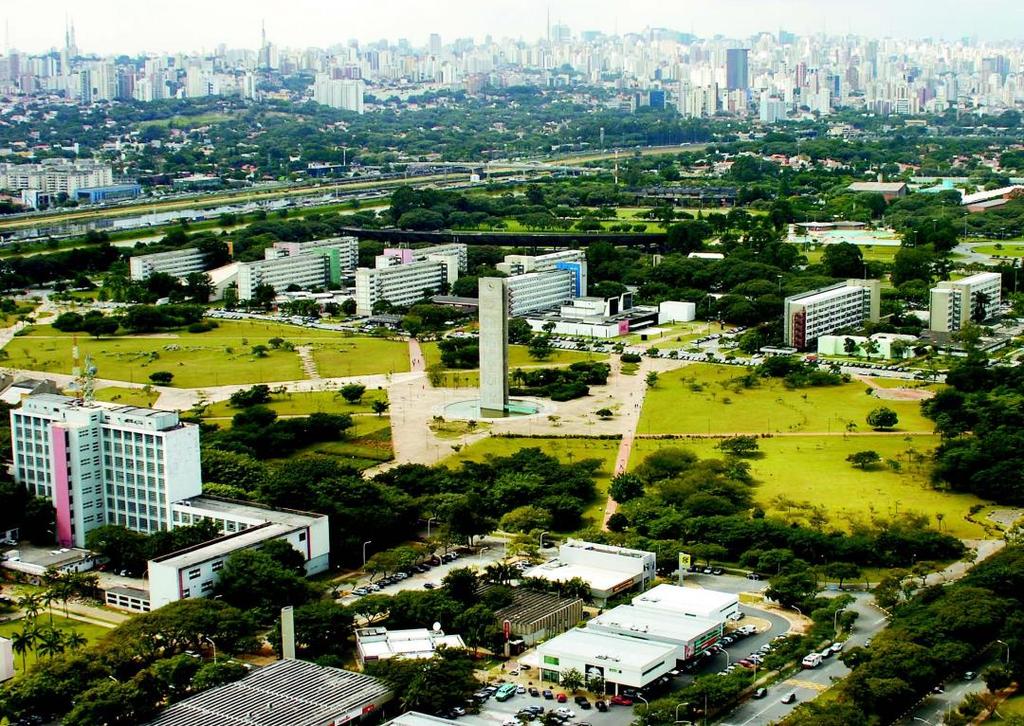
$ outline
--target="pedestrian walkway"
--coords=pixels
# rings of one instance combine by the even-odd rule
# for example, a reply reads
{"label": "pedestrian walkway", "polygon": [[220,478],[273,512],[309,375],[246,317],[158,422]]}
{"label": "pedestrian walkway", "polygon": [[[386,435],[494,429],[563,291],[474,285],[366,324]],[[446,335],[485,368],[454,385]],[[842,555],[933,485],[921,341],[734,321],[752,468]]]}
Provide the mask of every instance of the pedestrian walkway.
{"label": "pedestrian walkway", "polygon": [[295,350],[299,357],[303,371],[310,380],[319,380],[321,377],[318,371],[317,364],[312,352],[312,347],[307,345],[302,346],[297,346]]}

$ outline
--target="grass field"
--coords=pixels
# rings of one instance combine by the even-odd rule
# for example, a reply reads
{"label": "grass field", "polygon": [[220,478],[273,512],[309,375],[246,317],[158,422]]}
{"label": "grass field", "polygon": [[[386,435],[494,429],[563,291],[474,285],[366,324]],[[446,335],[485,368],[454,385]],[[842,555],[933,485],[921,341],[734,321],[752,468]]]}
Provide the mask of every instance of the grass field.
{"label": "grass field", "polygon": [[182,128],[187,127],[196,127],[215,124],[230,120],[233,117],[229,114],[212,112],[210,113],[187,116],[179,115],[163,119],[151,119],[138,122],[137,125],[140,129],[157,126],[169,127],[171,125]]}
{"label": "grass field", "polygon": [[[936,491],[929,484],[930,452],[939,442],[939,436],[854,435],[850,436],[786,436],[759,440],[762,457],[748,459],[756,483],[754,499],[769,514],[786,516],[802,521],[807,513],[806,504],[824,509],[830,522],[836,527],[854,521],[869,521],[873,516],[888,520],[898,513],[917,512],[927,515],[932,526],[939,526],[935,514],[942,514],[942,530],[959,537],[980,537],[985,535],[981,527],[964,519],[971,506],[987,504],[975,496]],[[634,445],[630,466],[635,466],[648,454],[660,448],[672,446],[691,450],[703,458],[721,458],[714,439],[664,440],[640,439]],[[874,470],[860,471],[845,460],[848,455],[861,450],[875,450],[885,460],[898,461],[901,470],[897,472],[884,463]]]}
{"label": "grass field", "polygon": [[865,393],[866,385],[855,381],[846,385],[788,390],[777,379],[762,379],[758,387],[745,389],[732,381],[745,374],[742,368],[704,364],[693,364],[661,376],[659,384],[648,391],[637,431],[642,434],[843,432],[849,424],[855,424],[859,430],[868,430],[865,418],[871,410],[883,405],[897,411],[899,419],[897,430],[921,432],[933,430],[932,423],[922,416],[919,402],[882,401]]}
{"label": "grass field", "polygon": [[1020,717],[1024,717],[1024,693],[1019,693],[1011,697],[1002,703],[997,709],[999,715],[994,714],[987,719],[986,723],[998,723],[1003,722],[1013,716]]}
{"label": "grass field", "polygon": [[463,461],[483,461],[489,456],[507,456],[525,448],[538,448],[566,463],[595,457],[603,462],[596,479],[598,494],[595,500],[584,513],[584,519],[597,526],[602,522],[608,488],[614,469],[614,464],[620,444],[619,440],[556,438],[520,438],[489,437],[466,447],[446,459],[441,463],[453,467]]}
{"label": "grass field", "polygon": [[[249,384],[306,379],[297,352],[284,350],[269,350],[265,359],[251,353],[252,346],[266,345],[271,338],[278,337],[294,344],[313,346],[321,376],[359,375],[409,369],[405,343],[360,337],[347,337],[337,333],[257,321],[222,321],[216,330],[195,334],[183,331],[145,336],[120,336],[98,340],[84,335],[77,336],[81,356],[91,355],[101,378],[146,383],[150,374],[157,371],[168,371],[174,374],[173,386],[188,388],[234,384]],[[27,335],[15,337],[5,348],[9,355],[7,367],[71,374],[73,337],[46,325],[32,327]]]}
{"label": "grass field", "polygon": [[96,390],[95,395],[96,400],[110,402],[128,406],[151,407],[159,397],[159,392],[150,389],[122,387],[109,387]]}
{"label": "grass field", "polygon": [[[90,645],[111,630],[102,626],[63,617],[56,614],[57,606],[53,618],[53,626],[60,631],[77,631],[87,639]],[[26,618],[0,623],[0,636],[10,638],[13,632],[21,632],[26,622]],[[34,622],[41,628],[50,628],[50,618],[48,614],[40,614]],[[38,660],[37,652],[33,649],[27,652],[26,663],[30,666]],[[16,672],[22,672],[22,658],[20,654],[15,654],[14,660]]]}
{"label": "grass field", "polygon": [[1024,257],[1024,242],[1005,242],[996,244],[980,245],[972,248],[974,252],[993,256],[1010,257]]}
{"label": "grass field", "polygon": [[[522,368],[534,368],[566,366],[578,361],[605,360],[609,357],[605,354],[555,349],[546,361],[538,361],[530,357],[526,346],[512,345],[509,348],[509,369]],[[445,369],[441,374],[441,387],[461,388],[466,387],[475,387],[479,385],[479,374],[477,369]],[[425,342],[421,346],[426,366],[441,365],[441,355],[437,342]]]}
{"label": "grass field", "polygon": [[393,449],[391,439],[390,418],[386,416],[366,415],[353,416],[353,427],[349,430],[346,440],[315,444],[300,451],[295,455],[316,454],[334,457],[360,470],[372,467],[393,458]]}
{"label": "grass field", "polygon": [[[290,392],[272,395],[271,402],[266,405],[281,416],[307,416],[313,413],[353,414],[370,412],[373,400],[388,400],[386,391],[378,389],[367,389],[361,401],[357,404],[350,404],[334,391],[298,392]],[[209,404],[203,417],[210,419],[230,419],[242,409],[230,407],[228,400]]]}
{"label": "grass field", "polygon": [[343,377],[365,375],[379,373],[398,373],[410,370],[408,344],[403,341],[396,341],[377,338],[342,336],[335,334],[328,337],[315,339],[313,354],[320,375],[324,377]]}
{"label": "grass field", "polygon": [[[859,246],[863,259],[869,262],[879,262],[892,263],[896,254],[901,248],[897,246],[868,246]],[[819,264],[824,253],[825,246],[819,245],[815,250],[801,250],[803,254],[807,257],[809,264]]]}

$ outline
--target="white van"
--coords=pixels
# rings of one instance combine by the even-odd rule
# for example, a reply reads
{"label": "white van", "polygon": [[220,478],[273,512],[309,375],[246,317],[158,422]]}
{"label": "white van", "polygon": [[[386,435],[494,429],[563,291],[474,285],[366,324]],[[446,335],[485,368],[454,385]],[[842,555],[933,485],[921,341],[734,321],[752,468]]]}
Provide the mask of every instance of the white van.
{"label": "white van", "polygon": [[801,662],[803,667],[807,669],[815,668],[822,663],[822,656],[818,653],[811,653],[803,658]]}

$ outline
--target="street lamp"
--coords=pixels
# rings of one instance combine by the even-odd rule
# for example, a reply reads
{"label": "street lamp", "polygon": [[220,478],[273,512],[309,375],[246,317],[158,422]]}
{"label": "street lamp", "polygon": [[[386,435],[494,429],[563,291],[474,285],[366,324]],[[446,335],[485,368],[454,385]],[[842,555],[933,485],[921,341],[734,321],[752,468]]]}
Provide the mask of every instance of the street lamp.
{"label": "street lamp", "polygon": [[367,558],[366,557],[366,547],[374,541],[369,540],[364,542],[362,546],[362,551],[363,567],[365,568]]}
{"label": "street lamp", "polygon": [[437,517],[432,517],[427,520],[427,537],[429,540],[430,536],[431,528],[431,523],[435,521],[436,521]]}
{"label": "street lamp", "polygon": [[212,638],[208,636],[202,636],[201,640],[210,643],[212,647],[213,657],[213,661],[215,665],[217,661],[217,654],[216,645]]}
{"label": "street lamp", "polygon": [[843,612],[847,609],[845,608],[840,608],[835,611],[834,616],[834,631],[837,630],[837,618],[839,613]]}
{"label": "street lamp", "polygon": [[544,548],[544,536],[549,532],[545,531],[540,532],[539,543],[539,548],[542,549]]}
{"label": "street lamp", "polygon": [[645,706],[643,723],[646,725],[648,722],[649,702],[646,698],[639,694],[637,694],[637,698],[643,702]]}
{"label": "street lamp", "polygon": [[1001,644],[1006,647],[1006,652],[1005,661],[1008,666],[1010,657],[1010,648],[1009,644],[1001,640],[996,639],[998,640],[994,641]]}
{"label": "street lamp", "polygon": [[679,709],[684,706],[688,706],[690,702],[683,702],[678,704],[677,705],[675,711],[675,721],[677,724],[681,722],[679,718]]}

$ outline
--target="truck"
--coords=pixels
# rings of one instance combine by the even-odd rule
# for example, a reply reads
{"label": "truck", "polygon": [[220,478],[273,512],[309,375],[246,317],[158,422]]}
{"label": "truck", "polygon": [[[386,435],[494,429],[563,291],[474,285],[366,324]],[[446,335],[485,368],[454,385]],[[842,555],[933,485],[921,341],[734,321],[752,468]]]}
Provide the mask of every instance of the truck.
{"label": "truck", "polygon": [[812,653],[805,656],[801,661],[803,668],[808,669],[816,668],[822,661],[822,656],[818,653]]}

